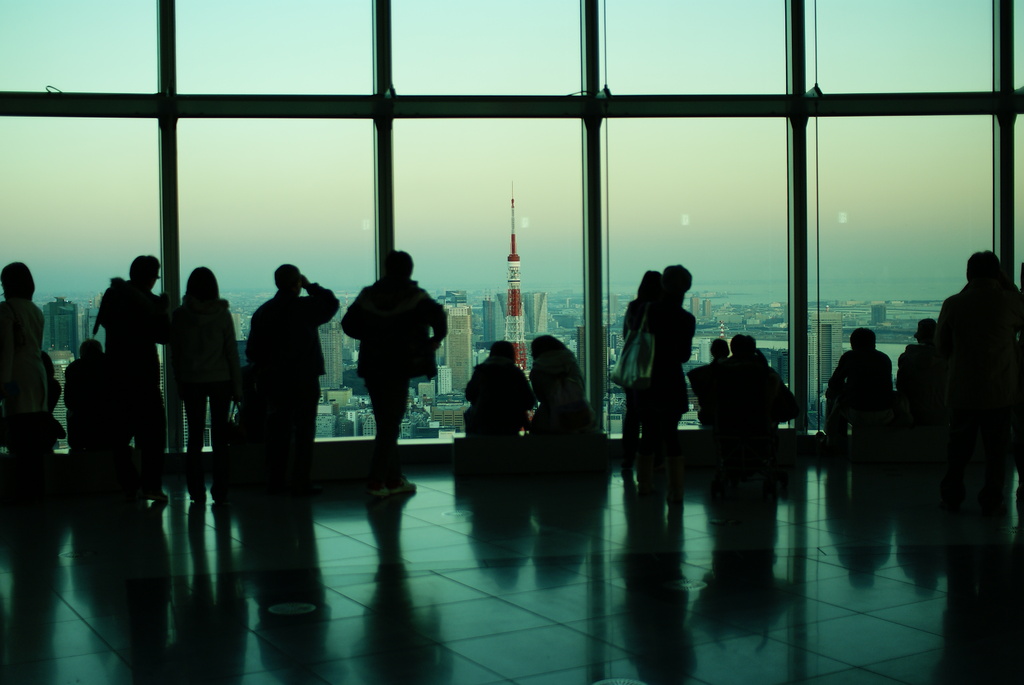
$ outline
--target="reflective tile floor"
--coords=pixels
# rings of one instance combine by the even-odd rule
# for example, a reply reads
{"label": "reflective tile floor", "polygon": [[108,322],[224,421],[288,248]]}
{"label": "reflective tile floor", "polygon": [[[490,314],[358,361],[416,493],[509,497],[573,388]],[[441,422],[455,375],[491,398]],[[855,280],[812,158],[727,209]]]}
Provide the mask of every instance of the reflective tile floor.
{"label": "reflective tile floor", "polygon": [[[937,509],[938,465],[852,466],[841,460],[803,460],[791,471],[789,493],[777,502],[762,498],[759,483],[745,483],[723,501],[708,498],[711,470],[692,470],[684,507],[667,508],[660,496],[640,497],[618,474],[456,479],[441,465],[408,469],[420,488],[416,495],[371,502],[357,483],[333,483],[315,498],[269,497],[254,489],[238,489],[227,508],[189,504],[179,478],[168,477],[168,505],[127,504],[112,496],[82,496],[0,508],[0,680],[4,685],[65,683],[372,684],[447,684],[736,683],[1024,683],[1024,541],[1014,507],[1004,516],[985,519],[971,501],[956,515]],[[976,488],[981,470],[969,473]]]}

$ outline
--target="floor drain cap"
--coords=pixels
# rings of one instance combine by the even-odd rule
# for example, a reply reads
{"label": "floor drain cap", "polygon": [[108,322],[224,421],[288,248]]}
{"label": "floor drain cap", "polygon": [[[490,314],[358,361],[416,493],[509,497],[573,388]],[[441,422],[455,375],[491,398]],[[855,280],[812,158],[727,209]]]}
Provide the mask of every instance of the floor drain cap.
{"label": "floor drain cap", "polygon": [[596,682],[592,685],[647,685],[643,682],[638,680],[626,678],[614,678],[610,679],[604,679]]}
{"label": "floor drain cap", "polygon": [[441,515],[446,518],[459,519],[464,520],[472,517],[472,512],[465,510],[454,510],[452,511],[445,512]]}
{"label": "floor drain cap", "polygon": [[699,590],[707,587],[707,583],[699,580],[685,579],[667,582],[663,586],[669,589],[684,591]]}
{"label": "floor drain cap", "polygon": [[270,613],[278,615],[299,615],[311,613],[317,610],[316,605],[307,603],[294,602],[271,605],[268,609]]}
{"label": "floor drain cap", "polygon": [[73,559],[79,559],[88,557],[93,555],[95,553],[91,551],[73,551],[69,552],[65,552],[58,555],[60,558]]}

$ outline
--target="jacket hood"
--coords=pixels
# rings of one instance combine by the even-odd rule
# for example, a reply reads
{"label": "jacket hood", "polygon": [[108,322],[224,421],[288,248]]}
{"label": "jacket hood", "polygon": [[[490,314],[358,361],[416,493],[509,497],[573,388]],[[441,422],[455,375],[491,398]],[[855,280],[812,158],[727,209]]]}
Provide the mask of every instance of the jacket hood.
{"label": "jacket hood", "polygon": [[533,360],[532,368],[553,375],[568,373],[576,366],[576,361],[574,356],[570,350],[553,350],[542,354]]}
{"label": "jacket hood", "polygon": [[202,301],[187,295],[186,295],[183,301],[183,307],[189,312],[201,316],[214,316],[219,315],[228,310],[229,304],[227,300],[221,299]]}
{"label": "jacket hood", "polygon": [[396,279],[384,277],[371,286],[363,289],[357,299],[357,303],[369,312],[378,316],[393,316],[410,311],[425,299],[429,299],[429,295],[423,289],[419,288],[417,281]]}

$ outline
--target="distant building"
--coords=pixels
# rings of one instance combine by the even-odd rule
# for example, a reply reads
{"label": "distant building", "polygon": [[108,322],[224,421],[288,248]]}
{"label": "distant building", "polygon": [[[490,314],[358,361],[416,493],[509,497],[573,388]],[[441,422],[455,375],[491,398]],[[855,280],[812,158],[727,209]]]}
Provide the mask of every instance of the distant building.
{"label": "distant building", "polygon": [[[504,314],[498,314],[502,311],[495,299],[490,295],[486,295],[482,302],[482,340],[490,343],[499,340],[499,329],[503,334]],[[499,328],[499,320],[502,324]]]}
{"label": "distant building", "polygon": [[887,309],[885,304],[873,304],[871,307],[870,322],[871,326],[879,325],[886,322],[887,318]]}
{"label": "distant building", "polygon": [[811,311],[809,315],[810,325],[808,341],[809,387],[808,397],[809,407],[816,411],[823,396],[823,390],[837,364],[842,353],[843,337],[843,322],[841,313],[832,311]]}
{"label": "distant building", "polygon": [[61,350],[70,351],[77,355],[80,343],[80,326],[78,305],[62,297],[55,297],[53,302],[44,305],[44,326],[42,346],[44,350]]}
{"label": "distant building", "polygon": [[443,366],[438,367],[437,384],[437,395],[449,395],[453,393],[452,372],[451,367]]}
{"label": "distant building", "polygon": [[451,377],[452,389],[459,392],[464,391],[472,374],[473,362],[473,341],[471,308],[465,305],[445,305],[448,322],[448,334],[445,340],[445,365],[451,369]]}
{"label": "distant building", "polygon": [[548,333],[548,296],[546,292],[534,292],[523,295],[525,327],[525,333],[542,334]]}
{"label": "distant building", "polygon": [[335,437],[335,432],[336,416],[331,405],[322,403],[317,406],[316,429],[316,438],[324,438]]}
{"label": "distant building", "polygon": [[331,321],[319,327],[319,336],[325,364],[325,374],[320,377],[321,388],[340,388],[344,383],[344,341],[345,337],[338,321]]}

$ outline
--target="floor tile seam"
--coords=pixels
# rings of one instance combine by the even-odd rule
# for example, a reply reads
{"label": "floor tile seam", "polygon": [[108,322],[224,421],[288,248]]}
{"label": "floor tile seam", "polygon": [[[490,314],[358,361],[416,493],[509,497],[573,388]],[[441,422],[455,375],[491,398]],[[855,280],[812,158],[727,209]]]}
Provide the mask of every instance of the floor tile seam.
{"label": "floor tile seam", "polygon": [[411,629],[415,635],[425,640],[424,644],[394,648],[349,655],[345,657],[306,662],[300,662],[275,644],[270,642],[273,646],[287,656],[297,666],[305,670],[310,670],[316,666],[340,662],[348,662],[355,659],[407,652],[412,650],[428,648],[441,648],[450,653],[452,657],[462,659],[495,676],[496,682],[507,678],[494,670],[472,659],[449,648],[448,644],[454,641],[441,642]]}
{"label": "floor tile seam", "polygon": [[[844,661],[837,656],[808,647],[789,643],[777,638],[769,638],[783,643],[789,646],[805,650],[842,663],[847,663],[854,668],[867,669],[868,666],[875,665],[896,659],[901,659],[929,652],[942,650],[940,648],[925,649],[911,654],[903,654],[898,657],[883,659],[879,661],[865,664],[854,664]],[[881,620],[904,629],[908,629],[932,637],[943,637],[943,636],[876,616],[866,612],[855,612],[849,615],[834,617],[796,626],[800,628],[830,623],[841,620],[847,620],[856,616],[864,616],[878,620]]]}
{"label": "floor tile seam", "polygon": [[880,677],[890,681],[895,684],[899,683],[906,685],[910,685],[909,681],[903,681],[888,675],[870,671],[866,668],[862,666],[854,666],[852,668],[827,674],[812,676],[796,681],[790,681],[789,685],[799,685],[807,683],[823,677],[852,672],[857,672],[870,673],[871,675]]}
{"label": "floor tile seam", "polygon": [[[919,588],[926,587],[912,581],[896,578],[892,578],[888,576],[876,574],[873,569],[872,571],[855,569],[850,569],[840,563],[834,563],[822,560],[820,563],[825,563],[836,567],[854,571],[854,573],[865,575],[869,575],[905,585],[910,588]],[[934,599],[951,594],[950,590],[928,589],[937,596],[926,598],[927,599]],[[903,568],[900,566],[895,567],[889,567],[877,569],[875,570],[882,571],[891,570],[895,568]],[[912,604],[916,602],[908,602]],[[903,605],[895,605],[899,607]]]}
{"label": "floor tile seam", "polygon": [[943,633],[925,629],[915,626],[906,624],[896,620],[877,615],[877,613],[910,606],[914,604],[921,604],[932,600],[926,599],[919,602],[915,602],[907,604],[873,610],[869,612],[856,612],[859,614],[872,618],[890,623],[900,627],[917,631],[923,633],[947,639]]}

